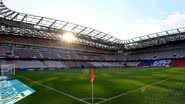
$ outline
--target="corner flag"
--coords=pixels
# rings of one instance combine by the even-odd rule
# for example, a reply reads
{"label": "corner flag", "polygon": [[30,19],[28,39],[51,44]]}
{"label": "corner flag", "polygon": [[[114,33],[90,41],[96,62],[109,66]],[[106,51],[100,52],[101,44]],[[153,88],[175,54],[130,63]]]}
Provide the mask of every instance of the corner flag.
{"label": "corner flag", "polygon": [[94,104],[94,94],[93,81],[95,80],[95,76],[94,71],[95,70],[91,69],[91,77],[90,75],[91,79],[92,91],[92,104]]}
{"label": "corner flag", "polygon": [[93,82],[95,78],[94,72],[93,68],[91,71],[91,82]]}

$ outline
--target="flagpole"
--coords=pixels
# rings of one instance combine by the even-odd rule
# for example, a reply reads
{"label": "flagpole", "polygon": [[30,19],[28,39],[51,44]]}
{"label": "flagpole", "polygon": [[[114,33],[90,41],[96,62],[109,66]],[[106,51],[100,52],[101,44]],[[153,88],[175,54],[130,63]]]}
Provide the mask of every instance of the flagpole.
{"label": "flagpole", "polygon": [[91,81],[92,85],[92,104],[94,104],[94,90],[93,85],[93,81]]}
{"label": "flagpole", "polygon": [[94,104],[94,92],[93,83],[95,78],[94,71],[92,68],[91,73],[91,79],[92,91],[92,104]]}

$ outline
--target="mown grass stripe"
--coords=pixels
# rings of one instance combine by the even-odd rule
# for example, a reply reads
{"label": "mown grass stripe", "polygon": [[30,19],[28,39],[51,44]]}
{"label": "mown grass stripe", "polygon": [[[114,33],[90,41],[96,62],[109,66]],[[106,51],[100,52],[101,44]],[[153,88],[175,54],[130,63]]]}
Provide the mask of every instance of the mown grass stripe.
{"label": "mown grass stripe", "polygon": [[44,87],[54,91],[58,93],[62,94],[74,99],[84,103],[86,104],[90,104],[90,103],[85,101],[81,99],[66,93],[53,88],[46,85],[40,83],[32,80],[19,75],[16,75],[16,76],[24,79],[32,82]]}

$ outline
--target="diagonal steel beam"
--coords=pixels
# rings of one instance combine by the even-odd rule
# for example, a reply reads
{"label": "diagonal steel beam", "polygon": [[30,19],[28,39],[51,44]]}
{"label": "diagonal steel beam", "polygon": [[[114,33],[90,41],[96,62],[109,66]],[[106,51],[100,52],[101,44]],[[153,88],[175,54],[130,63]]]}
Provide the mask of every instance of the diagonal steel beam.
{"label": "diagonal steel beam", "polygon": [[109,34],[106,34],[101,37],[100,38],[100,39],[103,38]]}
{"label": "diagonal steel beam", "polygon": [[5,16],[5,18],[12,16],[15,12],[13,12]]}
{"label": "diagonal steel beam", "polygon": [[66,24],[62,26],[61,30],[63,30],[63,28],[67,26],[69,23],[67,21]]}
{"label": "diagonal steel beam", "polygon": [[103,32],[100,32],[93,36],[94,37],[98,38],[95,36],[97,36]]}
{"label": "diagonal steel beam", "polygon": [[1,8],[0,11],[7,10],[9,9],[5,7],[3,8]]}
{"label": "diagonal steel beam", "polygon": [[78,27],[80,25],[77,25],[75,26],[70,30],[72,31]]}
{"label": "diagonal steel beam", "polygon": [[35,24],[38,25],[39,25],[43,19],[43,17],[41,17],[41,19]]}
{"label": "diagonal steel beam", "polygon": [[10,20],[13,20],[18,17],[19,13],[18,13]]}
{"label": "diagonal steel beam", "polygon": [[120,40],[117,39],[115,39],[111,42],[116,42]]}
{"label": "diagonal steel beam", "polygon": [[91,31],[87,34],[85,35],[88,35],[94,32],[96,30],[93,30]]}
{"label": "diagonal steel beam", "polygon": [[180,33],[181,33],[179,29],[176,30]]}
{"label": "diagonal steel beam", "polygon": [[79,32],[77,33],[80,34],[88,28],[86,27]]}
{"label": "diagonal steel beam", "polygon": [[8,11],[1,12],[0,15],[5,14],[9,12],[11,12],[11,10],[6,10]]}
{"label": "diagonal steel beam", "polygon": [[23,22],[24,20],[27,16],[28,15],[25,15],[20,22]]}
{"label": "diagonal steel beam", "polygon": [[48,27],[50,28],[58,21],[56,20]]}
{"label": "diagonal steel beam", "polygon": [[105,40],[107,41],[113,38],[113,36],[112,36],[109,38]]}

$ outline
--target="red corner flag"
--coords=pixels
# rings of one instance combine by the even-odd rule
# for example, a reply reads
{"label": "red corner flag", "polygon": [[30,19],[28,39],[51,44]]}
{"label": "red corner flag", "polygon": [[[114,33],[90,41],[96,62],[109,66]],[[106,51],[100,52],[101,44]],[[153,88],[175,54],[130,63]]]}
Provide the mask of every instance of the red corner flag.
{"label": "red corner flag", "polygon": [[91,82],[93,82],[95,78],[94,72],[93,68],[91,71]]}

